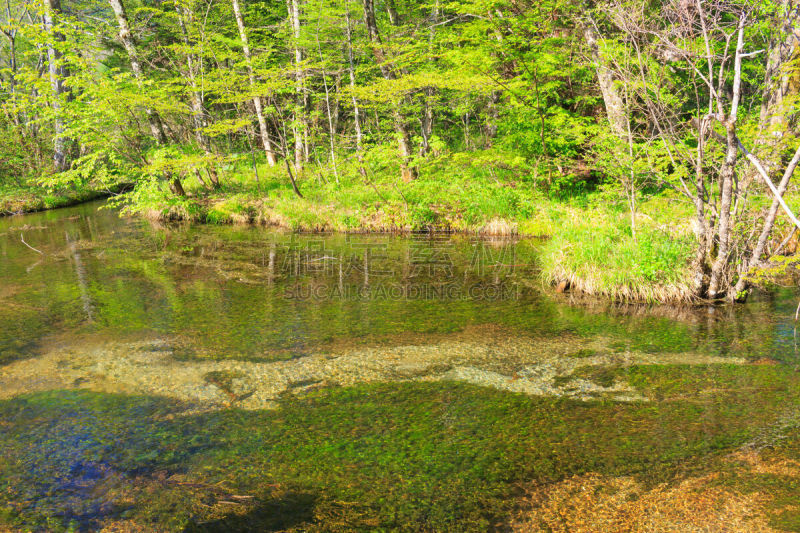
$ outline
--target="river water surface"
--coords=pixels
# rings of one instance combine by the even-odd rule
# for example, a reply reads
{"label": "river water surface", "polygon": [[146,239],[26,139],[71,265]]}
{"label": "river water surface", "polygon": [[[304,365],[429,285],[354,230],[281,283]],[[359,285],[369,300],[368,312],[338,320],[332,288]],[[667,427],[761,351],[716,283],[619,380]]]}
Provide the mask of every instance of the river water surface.
{"label": "river water surface", "polygon": [[[683,474],[739,452],[791,443],[798,415],[798,344],[793,315],[799,294],[792,288],[759,295],[745,306],[699,309],[625,307],[574,302],[541,287],[536,272],[537,241],[453,236],[297,235],[250,227],[162,226],[127,218],[96,204],[0,220],[0,446],[0,530],[142,531],[473,530],[552,527],[542,504],[530,496],[542,487],[587,475],[674,486]],[[762,520],[773,528],[793,517],[780,509]],[[523,518],[539,512],[541,523]]]}

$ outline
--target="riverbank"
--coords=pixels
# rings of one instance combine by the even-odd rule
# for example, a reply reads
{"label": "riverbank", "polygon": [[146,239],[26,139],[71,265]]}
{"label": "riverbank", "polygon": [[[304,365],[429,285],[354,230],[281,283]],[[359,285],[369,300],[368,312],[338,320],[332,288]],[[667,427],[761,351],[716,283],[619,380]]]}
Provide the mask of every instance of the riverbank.
{"label": "riverbank", "polygon": [[361,180],[330,182],[319,176],[301,183],[302,199],[295,195],[282,175],[260,167],[258,181],[248,174],[236,174],[228,178],[221,189],[211,191],[189,182],[186,198],[177,198],[154,188],[132,194],[126,211],[155,221],[221,224],[258,224],[296,232],[407,233],[419,231],[460,233],[491,236],[545,237],[540,256],[541,277],[546,284],[616,301],[678,303],[692,302],[689,266],[695,240],[690,222],[692,205],[672,191],[659,191],[640,198],[633,232],[625,197],[585,183],[573,190],[542,192],[541,185],[527,179],[501,183],[488,177],[425,175],[408,184],[389,179],[364,184]]}
{"label": "riverbank", "polygon": [[50,191],[38,186],[17,186],[0,188],[0,217],[30,213],[71,206],[116,195],[131,189],[131,184],[120,184],[110,187],[81,187]]}
{"label": "riverbank", "polygon": [[[519,236],[543,238],[538,257],[541,280],[561,292],[566,290],[617,302],[682,304],[695,302],[691,284],[690,264],[696,242],[692,228],[692,204],[672,190],[652,191],[639,197],[633,224],[624,196],[587,184],[570,191],[543,193],[541,185],[530,181],[506,182],[455,175],[446,181],[437,173],[406,184],[388,178],[364,184],[359,178],[332,183],[319,175],[301,182],[302,199],[293,192],[280,172],[261,166],[258,181],[248,172],[231,173],[218,189],[211,190],[187,180],[185,197],[175,197],[157,183],[139,187],[119,199],[126,213],[160,223],[186,222],[225,225],[260,225],[293,232],[388,233],[434,232],[469,234],[491,237]],[[54,194],[19,189],[0,191],[0,209],[9,212],[31,211],[66,206],[113,194],[109,191],[83,190]],[[785,249],[791,253],[796,246],[793,241]],[[778,230],[775,239],[784,238]]]}

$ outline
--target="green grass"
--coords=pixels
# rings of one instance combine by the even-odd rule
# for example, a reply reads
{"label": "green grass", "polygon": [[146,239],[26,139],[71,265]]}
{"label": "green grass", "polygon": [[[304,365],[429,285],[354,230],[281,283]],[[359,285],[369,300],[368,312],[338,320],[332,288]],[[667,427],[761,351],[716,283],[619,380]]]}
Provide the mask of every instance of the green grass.
{"label": "green grass", "polygon": [[33,212],[66,207],[108,196],[125,188],[125,186],[116,186],[109,188],[102,187],[98,188],[89,186],[83,187],[67,188],[60,190],[52,191],[33,184],[23,186],[6,186],[0,187],[0,216]]}
{"label": "green grass", "polygon": [[[298,180],[304,199],[297,198],[292,191],[283,166],[270,167],[260,164],[258,182],[250,166],[229,168],[218,191],[208,191],[194,178],[186,179],[185,186],[190,196],[187,200],[170,198],[167,193],[150,190],[131,197],[133,210],[158,218],[187,218],[212,223],[257,223],[301,231],[411,231],[432,229],[471,232],[479,232],[495,220],[517,221],[525,219],[535,212],[542,196],[532,179],[515,180],[491,178],[477,160],[442,158],[424,162],[420,167],[420,178],[411,183],[403,183],[397,179],[393,164],[375,163],[367,181],[360,174],[353,161],[340,163],[338,184],[330,170],[308,165]],[[367,157],[384,157],[378,149]]]}
{"label": "green grass", "polygon": [[694,247],[693,236],[684,229],[667,227],[643,216],[634,236],[627,219],[628,214],[610,210],[594,209],[576,213],[572,216],[561,219],[557,232],[541,247],[540,261],[544,279],[553,284],[568,282],[572,290],[624,301],[665,302],[687,301],[691,299],[691,285],[690,260]]}

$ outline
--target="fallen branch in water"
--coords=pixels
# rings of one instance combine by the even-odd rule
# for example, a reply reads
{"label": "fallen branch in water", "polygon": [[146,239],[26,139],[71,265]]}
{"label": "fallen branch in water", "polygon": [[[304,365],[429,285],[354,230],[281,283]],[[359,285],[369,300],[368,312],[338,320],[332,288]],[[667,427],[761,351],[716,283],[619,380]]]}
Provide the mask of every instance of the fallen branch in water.
{"label": "fallen branch in water", "polygon": [[42,255],[44,255],[44,253],[37,249],[31,246],[25,242],[24,237],[22,233],[20,233],[21,241],[26,246],[32,250]]}

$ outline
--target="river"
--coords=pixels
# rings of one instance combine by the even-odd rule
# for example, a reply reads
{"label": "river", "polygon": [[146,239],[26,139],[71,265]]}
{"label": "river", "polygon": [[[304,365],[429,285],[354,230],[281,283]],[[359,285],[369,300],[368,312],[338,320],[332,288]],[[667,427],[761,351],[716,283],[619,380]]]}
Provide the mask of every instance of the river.
{"label": "river", "polygon": [[541,487],[586,475],[674,485],[683,471],[703,468],[735,453],[792,439],[800,394],[794,313],[799,291],[789,287],[757,295],[747,305],[697,309],[599,304],[552,292],[537,280],[535,240],[438,235],[299,235],[255,227],[165,226],[123,216],[99,203],[0,220],[0,446],[0,530],[89,531],[217,531],[484,530],[517,527],[531,504]]}

